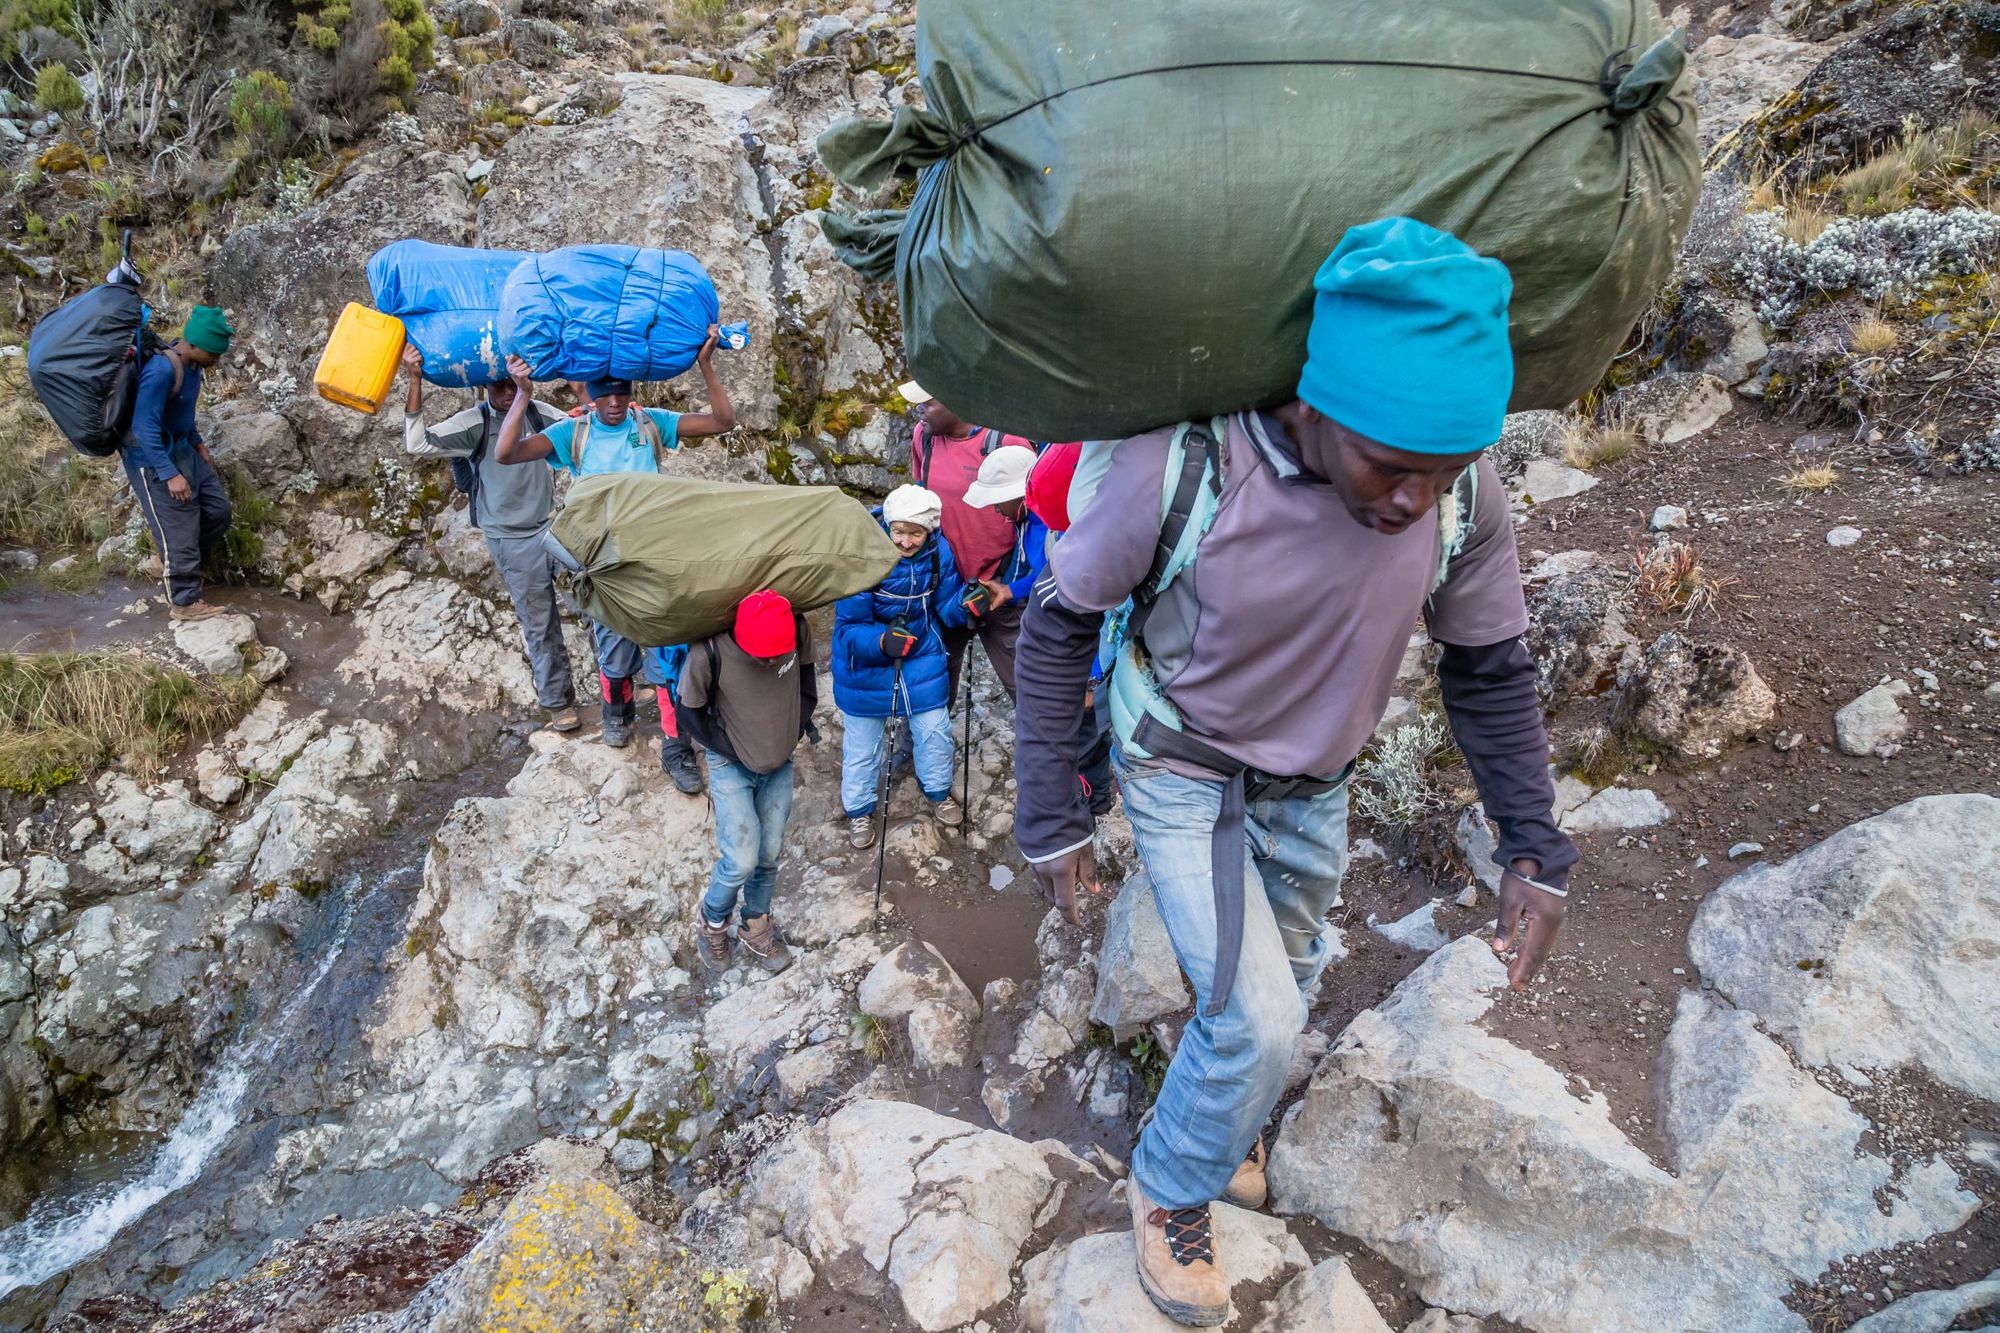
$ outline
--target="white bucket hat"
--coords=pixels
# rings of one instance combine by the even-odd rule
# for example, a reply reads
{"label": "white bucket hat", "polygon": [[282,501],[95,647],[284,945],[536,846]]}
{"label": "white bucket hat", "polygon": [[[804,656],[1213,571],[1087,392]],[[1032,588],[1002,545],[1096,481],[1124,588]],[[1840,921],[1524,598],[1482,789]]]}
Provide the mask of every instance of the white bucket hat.
{"label": "white bucket hat", "polygon": [[1037,459],[1033,449],[1019,445],[1008,445],[995,450],[982,461],[976,479],[965,491],[965,502],[969,507],[982,508],[1025,497],[1029,476]]}

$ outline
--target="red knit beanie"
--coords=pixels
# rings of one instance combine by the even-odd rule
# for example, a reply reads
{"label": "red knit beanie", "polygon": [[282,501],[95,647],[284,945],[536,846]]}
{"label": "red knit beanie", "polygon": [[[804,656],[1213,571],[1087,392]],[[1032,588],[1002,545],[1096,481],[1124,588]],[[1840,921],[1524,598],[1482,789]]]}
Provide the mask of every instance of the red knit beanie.
{"label": "red knit beanie", "polygon": [[769,589],[749,594],[738,605],[733,635],[739,647],[751,657],[766,659],[781,657],[795,650],[797,644],[795,622],[791,605],[785,597]]}
{"label": "red knit beanie", "polygon": [[1026,507],[1053,532],[1062,533],[1071,525],[1068,507],[1069,492],[1080,458],[1081,442],[1051,444],[1040,455],[1030,475],[1025,499]]}

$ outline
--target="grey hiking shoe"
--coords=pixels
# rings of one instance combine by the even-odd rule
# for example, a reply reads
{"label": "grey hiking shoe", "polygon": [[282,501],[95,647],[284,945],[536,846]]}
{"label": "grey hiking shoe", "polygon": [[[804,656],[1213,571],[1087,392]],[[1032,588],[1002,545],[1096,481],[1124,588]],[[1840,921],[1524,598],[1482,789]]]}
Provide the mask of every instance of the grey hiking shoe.
{"label": "grey hiking shoe", "polygon": [[742,919],[739,935],[740,941],[747,955],[766,971],[774,974],[786,970],[794,961],[792,952],[776,930],[771,917],[768,913],[759,917]]}
{"label": "grey hiking shoe", "polygon": [[688,795],[699,795],[704,791],[705,783],[702,771],[691,744],[686,739],[675,737],[662,737],[661,764],[663,770],[672,780],[678,791]]}
{"label": "grey hiking shoe", "polygon": [[963,825],[965,814],[963,806],[956,798],[948,797],[933,804],[932,811],[935,822],[942,827],[956,829]]}
{"label": "grey hiking shoe", "polygon": [[876,820],[873,814],[852,816],[849,821],[849,835],[848,840],[851,846],[857,849],[865,849],[873,846],[876,836]]}
{"label": "grey hiking shoe", "polygon": [[609,748],[624,748],[630,744],[632,739],[633,724],[630,720],[618,721],[607,719],[601,725],[601,742]]}
{"label": "grey hiking shoe", "polygon": [[549,729],[559,733],[572,733],[581,727],[581,719],[577,709],[573,704],[559,709],[550,710],[550,715],[546,724]]}
{"label": "grey hiking shoe", "polygon": [[697,927],[697,949],[701,962],[711,972],[723,972],[733,963],[733,942],[726,922],[718,925],[710,922],[704,912],[699,912]]}

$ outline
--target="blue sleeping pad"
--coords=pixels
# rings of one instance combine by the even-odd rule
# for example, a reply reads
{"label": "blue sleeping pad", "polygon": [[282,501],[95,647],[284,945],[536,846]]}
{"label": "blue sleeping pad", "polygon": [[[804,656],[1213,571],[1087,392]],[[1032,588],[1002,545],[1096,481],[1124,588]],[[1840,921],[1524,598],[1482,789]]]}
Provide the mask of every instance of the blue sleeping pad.
{"label": "blue sleeping pad", "polygon": [[525,252],[446,246],[419,240],[403,240],[382,248],[368,261],[368,277],[376,308],[403,321],[409,339],[423,354],[426,380],[437,385],[457,388],[478,387],[505,377],[506,347],[499,335],[499,307],[507,277],[532,255]]}
{"label": "blue sleeping pad", "polygon": [[[719,306],[714,285],[697,259],[685,252],[609,245],[567,247],[526,259],[509,275],[502,295],[499,331],[502,345],[528,362],[536,379],[586,380],[606,376],[641,381],[669,380],[693,366],[710,324],[717,322]],[[747,343],[747,328],[736,323],[723,331],[722,345],[736,351]]]}

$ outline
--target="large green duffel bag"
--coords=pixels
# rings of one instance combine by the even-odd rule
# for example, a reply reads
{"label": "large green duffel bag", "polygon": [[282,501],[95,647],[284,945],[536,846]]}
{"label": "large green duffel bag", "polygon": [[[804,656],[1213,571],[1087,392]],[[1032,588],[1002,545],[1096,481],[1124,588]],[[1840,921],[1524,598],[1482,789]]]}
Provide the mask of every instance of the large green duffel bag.
{"label": "large green duffel bag", "polygon": [[1670,268],[1700,184],[1693,108],[1680,37],[1665,38],[1651,0],[1120,0],[923,0],[916,44],[927,109],[902,108],[893,122],[846,121],[819,137],[819,154],[837,178],[858,190],[880,189],[895,173],[922,174],[910,208],[822,219],[840,255],[868,277],[897,279],[907,358],[916,380],[965,419],[1039,439],[1105,438],[1292,398],[1304,356],[1314,273],[1348,227],[1386,216],[1415,216],[1506,262],[1514,278],[1515,409],[1562,407],[1596,383]]}
{"label": "large green duffel bag", "polygon": [[643,647],[693,643],[731,627],[739,600],[758,589],[775,589],[803,613],[878,584],[901,557],[868,508],[836,488],[726,483],[629,472],[586,478],[575,485],[550,531],[551,554],[572,573],[572,587],[585,614]]}

